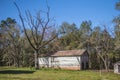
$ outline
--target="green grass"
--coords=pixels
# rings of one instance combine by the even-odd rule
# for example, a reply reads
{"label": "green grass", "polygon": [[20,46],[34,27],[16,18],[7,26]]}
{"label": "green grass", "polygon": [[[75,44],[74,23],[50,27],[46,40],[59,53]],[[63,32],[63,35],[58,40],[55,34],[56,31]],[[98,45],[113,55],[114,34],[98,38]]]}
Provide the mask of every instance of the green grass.
{"label": "green grass", "polygon": [[99,72],[95,71],[88,71],[90,70],[84,71],[74,71],[66,70],[50,69],[46,69],[36,70],[33,68],[18,68],[4,67],[0,67],[0,80],[120,80],[120,75],[112,73],[113,72],[105,72],[103,73],[102,71],[102,76],[100,76]]}

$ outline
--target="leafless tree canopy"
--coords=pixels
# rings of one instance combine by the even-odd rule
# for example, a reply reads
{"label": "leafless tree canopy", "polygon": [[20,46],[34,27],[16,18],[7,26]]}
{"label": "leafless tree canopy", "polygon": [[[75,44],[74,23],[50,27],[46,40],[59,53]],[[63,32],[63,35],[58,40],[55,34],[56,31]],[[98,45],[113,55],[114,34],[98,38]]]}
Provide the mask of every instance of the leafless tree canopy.
{"label": "leafless tree canopy", "polygon": [[[23,17],[21,13],[19,8],[15,2],[15,6],[16,6],[19,13],[19,16],[22,23],[22,25],[24,29],[25,34],[30,44],[35,51],[35,62],[36,68],[40,67],[38,65],[38,58],[39,50],[53,40],[57,37],[56,31],[55,29],[55,25],[51,25],[50,11],[50,7],[48,5],[47,8],[47,12],[40,11],[35,15],[37,16],[33,16],[30,12],[31,11],[27,11],[25,12],[26,14],[25,20]],[[43,13],[45,14],[45,18],[44,18],[40,15]],[[28,27],[29,30],[30,28],[30,32],[28,33],[26,28]],[[29,34],[30,36],[31,34],[32,39],[31,41]]]}

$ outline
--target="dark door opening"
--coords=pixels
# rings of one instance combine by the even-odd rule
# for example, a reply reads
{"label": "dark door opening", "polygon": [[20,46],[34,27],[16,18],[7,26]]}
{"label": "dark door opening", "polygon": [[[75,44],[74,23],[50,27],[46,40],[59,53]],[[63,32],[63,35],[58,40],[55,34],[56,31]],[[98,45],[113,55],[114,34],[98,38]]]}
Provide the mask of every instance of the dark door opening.
{"label": "dark door opening", "polygon": [[82,61],[82,69],[84,69],[84,63]]}
{"label": "dark door opening", "polygon": [[118,73],[120,73],[120,65],[118,65]]}
{"label": "dark door opening", "polygon": [[89,69],[89,64],[90,63],[86,62],[86,69]]}

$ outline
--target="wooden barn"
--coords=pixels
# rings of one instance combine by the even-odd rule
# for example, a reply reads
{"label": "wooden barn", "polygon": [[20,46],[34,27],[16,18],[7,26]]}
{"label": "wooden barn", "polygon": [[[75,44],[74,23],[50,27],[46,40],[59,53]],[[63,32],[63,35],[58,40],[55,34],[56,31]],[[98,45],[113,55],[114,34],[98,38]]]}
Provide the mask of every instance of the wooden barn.
{"label": "wooden barn", "polygon": [[57,68],[66,69],[75,70],[88,69],[89,67],[89,56],[87,50],[82,49],[80,50],[71,50],[59,51],[50,56],[40,57],[39,60],[39,66],[42,67],[46,67]]}
{"label": "wooden barn", "polygon": [[117,61],[114,65],[114,73],[120,74],[120,60],[118,63]]}

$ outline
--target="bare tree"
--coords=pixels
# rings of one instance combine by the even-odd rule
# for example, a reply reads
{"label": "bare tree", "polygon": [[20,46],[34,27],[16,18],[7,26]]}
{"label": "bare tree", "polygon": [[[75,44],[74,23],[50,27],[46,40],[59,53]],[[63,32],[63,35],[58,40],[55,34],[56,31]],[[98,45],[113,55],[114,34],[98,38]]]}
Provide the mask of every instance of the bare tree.
{"label": "bare tree", "polygon": [[[19,16],[22,23],[23,28],[28,41],[33,49],[34,49],[35,53],[34,52],[35,60],[35,68],[38,69],[39,69],[39,67],[38,58],[40,53],[39,53],[41,49],[42,48],[52,41],[57,37],[57,34],[55,29],[55,25],[50,24],[50,23],[52,20],[50,17],[50,8],[47,4],[47,12],[43,11],[39,11],[34,18],[33,16],[32,16],[30,12],[31,11],[26,11],[26,16],[25,20],[24,20],[23,16],[22,16],[19,8],[16,3],[14,3],[17,8],[18,12],[19,12]],[[30,31],[29,35],[30,33],[32,37],[32,39],[31,39],[26,30],[27,30],[26,27],[29,27]],[[45,19],[43,18],[41,14],[42,14],[46,15]],[[24,24],[28,23],[27,24],[27,25]],[[26,22],[24,21],[26,20]]]}
{"label": "bare tree", "polygon": [[94,34],[92,34],[91,41],[92,44],[94,48],[95,49],[98,56],[100,60],[101,60],[100,62],[100,66],[101,66],[101,62],[102,61],[104,66],[107,71],[109,69],[110,61],[110,56],[114,48],[113,49],[114,45],[113,40],[108,31],[107,32],[108,28],[107,30],[105,26],[105,29],[103,31],[99,31],[99,30],[94,31]]}

